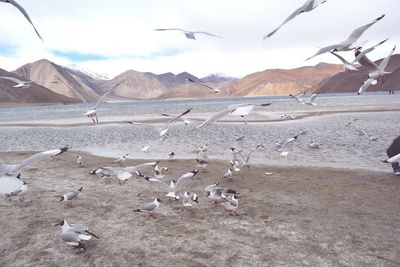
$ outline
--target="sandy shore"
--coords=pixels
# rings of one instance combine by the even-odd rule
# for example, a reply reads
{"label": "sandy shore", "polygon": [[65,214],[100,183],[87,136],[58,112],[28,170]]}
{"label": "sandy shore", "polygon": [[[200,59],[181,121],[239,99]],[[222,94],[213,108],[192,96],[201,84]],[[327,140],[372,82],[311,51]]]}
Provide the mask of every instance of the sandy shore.
{"label": "sandy shore", "polygon": [[[204,172],[200,172],[184,189],[201,194],[200,203],[187,212],[181,212],[181,203],[168,200],[158,186],[134,177],[121,187],[115,179],[109,184],[105,184],[102,178],[88,174],[95,168],[109,164],[111,159],[82,154],[85,167],[79,168],[75,163],[77,154],[68,152],[58,157],[36,165],[31,169],[24,171],[22,177],[28,184],[29,188],[24,201],[1,199],[0,203],[2,238],[0,245],[0,266],[232,266],[400,266],[400,209],[399,178],[389,173],[347,169],[275,166],[261,165],[252,166],[252,170],[234,176],[233,181],[223,181],[222,176],[229,166],[226,161],[212,161]],[[92,240],[86,243],[87,251],[79,251],[65,244],[59,236],[60,227],[53,227],[54,223],[64,218],[71,223],[81,223],[87,225],[91,231],[100,236],[100,240]],[[238,216],[232,216],[222,207],[213,207],[211,202],[205,199],[203,188],[217,181],[240,192]],[[195,168],[195,160],[174,161],[162,161],[160,165],[170,167],[169,177],[174,178]],[[149,219],[147,214],[131,212],[143,204],[152,201],[157,196],[166,202],[161,203],[157,219]],[[71,208],[65,208],[57,196],[83,185],[83,191]],[[0,158],[8,162],[14,162],[27,156],[32,152],[0,152]],[[133,165],[144,161],[138,160],[129,160],[126,165]]]}

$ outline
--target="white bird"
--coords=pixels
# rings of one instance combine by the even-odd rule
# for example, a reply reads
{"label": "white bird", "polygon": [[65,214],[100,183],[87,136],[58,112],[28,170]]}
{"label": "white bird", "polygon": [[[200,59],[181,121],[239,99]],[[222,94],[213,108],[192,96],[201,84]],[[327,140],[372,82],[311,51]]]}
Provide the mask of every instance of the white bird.
{"label": "white bird", "polygon": [[353,64],[353,63],[348,62],[348,61],[338,54],[332,51],[329,51],[329,52],[340,60],[343,64],[346,69],[351,70],[357,70],[357,69]]}
{"label": "white bird", "polygon": [[281,117],[283,119],[292,119],[293,120],[297,118],[293,115],[289,114],[282,114]]}
{"label": "white bird", "polygon": [[6,163],[0,161],[0,175],[12,176],[16,176],[22,172],[22,170],[31,165],[35,163],[46,159],[51,158],[63,153],[64,152],[71,148],[71,146],[67,146],[59,149],[55,149],[37,153],[25,159],[21,162],[18,164],[4,164]]}
{"label": "white bird", "polygon": [[14,88],[28,88],[30,87],[32,83],[39,82],[37,81],[22,81],[16,78],[12,77],[4,76],[0,76],[1,79],[4,79],[9,80],[17,84],[13,85]]}
{"label": "white bird", "polygon": [[0,2],[7,3],[8,3],[16,7],[24,16],[32,26],[38,37],[43,41],[42,37],[41,36],[35,27],[28,14],[25,9],[14,0],[0,0]]}
{"label": "white bird", "polygon": [[186,77],[186,80],[192,83],[202,86],[206,88],[212,93],[216,94],[222,91],[222,87],[226,84],[232,82],[231,80],[220,83],[217,87],[213,87],[209,86],[206,84],[194,81],[194,80],[188,77]]}
{"label": "white bird", "polygon": [[154,178],[159,179],[163,179],[165,177],[164,172],[165,172],[169,169],[168,168],[164,167],[160,170],[158,165],[159,164],[155,165],[154,170],[153,169]]}
{"label": "white bird", "polygon": [[349,51],[354,49],[360,46],[359,44],[356,44],[356,42],[361,35],[369,28],[384,17],[386,15],[382,15],[370,23],[367,24],[356,29],[350,34],[348,38],[340,43],[335,44],[321,48],[319,51],[312,56],[305,60],[308,60],[316,56],[327,52],[330,51],[336,52],[337,51]]}
{"label": "white bird", "polygon": [[371,134],[369,134],[369,139],[372,141],[376,141],[380,138],[378,137],[376,137]]}
{"label": "white bird", "polygon": [[[98,123],[97,109],[104,97],[108,95],[111,91],[117,87],[127,79],[124,79],[115,85],[110,89],[105,92],[99,99],[96,104],[93,108],[87,110],[87,111],[84,115],[92,119],[93,123]],[[84,97],[74,88],[68,84],[58,77],[56,78],[66,86],[75,92],[76,94],[85,105],[89,104],[88,103]]]}
{"label": "white bird", "polygon": [[72,200],[78,196],[81,191],[82,191],[83,187],[80,187],[79,189],[75,191],[71,191],[61,196],[59,202],[64,202],[68,203],[65,205],[69,206],[72,206]]}
{"label": "white bird", "polygon": [[184,192],[182,196],[182,203],[184,207],[190,207],[194,205],[191,203],[199,203],[198,200],[198,195],[195,193],[188,192]]}
{"label": "white bird", "polygon": [[121,182],[126,182],[126,180],[133,176],[131,174],[135,174],[140,177],[143,177],[143,175],[140,171],[144,170],[148,168],[153,168],[160,162],[156,161],[158,162],[150,162],[139,164],[134,166],[122,167],[102,167],[94,170],[89,173],[92,174],[100,174],[103,178],[105,177],[109,177],[116,176],[119,180],[121,184]]}
{"label": "white bird", "polygon": [[89,240],[93,237],[94,237],[99,240],[99,237],[93,233],[89,231],[87,227],[82,225],[76,224],[71,224],[71,225],[65,220],[61,221],[53,226],[61,226],[61,236],[62,240],[68,244],[77,248],[80,248],[85,250],[85,247],[81,241],[85,241]]}
{"label": "white bird", "polygon": [[126,160],[126,157],[130,154],[128,153],[124,155],[123,155],[120,157],[112,161],[112,164],[116,164],[122,166],[123,164]]}
{"label": "white bird", "polygon": [[7,177],[7,179],[13,179],[17,180],[15,182],[19,184],[19,188],[18,186],[14,187],[17,189],[14,191],[9,191],[9,193],[5,193],[5,196],[8,197],[19,196],[19,199],[22,200],[24,199],[24,195],[26,192],[28,188],[27,189],[27,184],[26,182],[21,180],[19,175],[17,178],[13,177]]}
{"label": "white bird", "polygon": [[227,169],[229,170],[224,174],[223,178],[226,179],[231,179],[233,177],[233,173],[232,173],[231,169]]}
{"label": "white bird", "polygon": [[285,24],[296,17],[298,15],[302,13],[311,11],[317,7],[319,5],[326,2],[328,0],[307,0],[302,6],[297,9],[280,25],[274,30],[268,34],[263,37],[264,40],[268,38],[274,34],[276,32]]}
{"label": "white bird", "polygon": [[[379,46],[387,41],[389,39],[386,39],[373,46],[362,51],[360,49],[356,49],[355,52],[355,58],[351,64],[353,64],[357,62],[361,63],[359,64],[366,66],[362,63],[358,61],[361,59],[362,61],[362,58],[367,59],[367,58],[363,57],[367,54],[371,52],[378,46]],[[377,66],[373,63],[375,66],[371,69],[375,69]],[[367,66],[368,64],[370,62],[367,62]]]}
{"label": "white bird", "polygon": [[237,217],[237,210],[239,206],[238,200],[239,196],[235,196],[235,194],[231,195],[231,196],[224,199],[226,201],[221,204],[224,205],[225,209],[229,211],[231,215],[236,215]]}
{"label": "white bird", "polygon": [[81,167],[83,166],[83,164],[82,157],[79,155],[78,155],[76,163]]}
{"label": "white bird", "polygon": [[210,162],[203,159],[196,159],[196,162],[199,163],[195,166],[200,167],[201,167],[204,172],[205,170],[205,169],[208,165],[209,163]]}
{"label": "white bird", "polygon": [[164,181],[159,179],[146,177],[145,179],[148,181],[157,183],[163,187],[168,192],[166,196],[169,197],[176,199],[179,199],[179,197],[176,193],[198,173],[198,169],[191,171],[184,174],[179,177],[177,181],[172,180],[168,183]]}
{"label": "white bird", "polygon": [[315,93],[317,94],[312,94],[309,98],[305,98],[305,96],[300,96],[289,94],[289,96],[290,96],[296,100],[298,102],[303,105],[318,105],[314,102],[319,93]]}
{"label": "white bird", "polygon": [[256,150],[260,148],[264,148],[265,147],[261,144],[258,144],[257,146],[250,150],[249,151],[247,154],[242,154],[240,151],[239,154],[241,157],[241,162],[242,160],[241,168],[242,166],[245,171],[246,166],[250,172],[250,166],[249,161],[250,163],[250,158],[251,154],[255,152]]}
{"label": "white bird", "polygon": [[283,151],[280,153],[281,159],[286,159],[286,158],[289,153],[289,151]]}
{"label": "white bird", "polygon": [[214,37],[218,38],[222,38],[223,37],[219,36],[206,32],[202,31],[190,31],[178,28],[167,28],[165,29],[153,29],[156,31],[171,31],[169,30],[176,31],[180,31],[184,33],[185,37],[189,39],[196,40],[195,35],[196,34],[203,34]]}
{"label": "white bird", "polygon": [[321,144],[318,143],[314,141],[310,141],[312,142],[309,144],[310,147],[314,149],[318,149],[321,148]]}
{"label": "white bird", "polygon": [[168,126],[167,128],[163,128],[160,132],[159,135],[160,137],[160,141],[164,141],[165,140],[169,137],[169,132],[168,134],[169,129]]}
{"label": "white bird", "polygon": [[[358,92],[358,94],[360,94],[366,90],[370,85],[374,85],[377,84],[378,79],[381,78],[383,82],[383,76],[387,74],[390,74],[391,72],[384,71],[393,53],[396,48],[396,46],[393,47],[393,48],[385,59],[383,59],[377,68],[369,73],[369,77],[364,83],[361,87]],[[359,63],[362,58],[366,58],[365,54],[360,60],[359,58]]]}
{"label": "white bird", "polygon": [[276,142],[277,148],[278,151],[282,151],[285,146],[293,142],[298,138],[299,134],[298,134],[294,136],[290,138],[289,138],[282,142],[283,141],[278,141]]}
{"label": "white bird", "polygon": [[146,144],[148,145],[144,145],[141,149],[141,151],[145,153],[146,154],[150,153],[149,152],[150,145]]}
{"label": "white bird", "polygon": [[218,181],[217,183],[210,185],[205,188],[205,191],[207,191],[207,198],[214,200],[214,205],[218,204],[218,202],[225,200],[226,200],[227,196],[226,194],[234,194],[238,195],[239,194],[237,191],[230,189],[222,187],[220,187]]}
{"label": "white bird", "polygon": [[243,141],[245,139],[245,135],[241,135],[235,134],[235,140],[238,141]]}
{"label": "white bird", "polygon": [[168,127],[169,125],[170,124],[174,122],[179,119],[183,121],[185,125],[187,125],[191,123],[191,121],[187,119],[183,118],[183,116],[189,113],[192,109],[191,107],[182,113],[178,115],[174,116],[169,114],[163,113],[161,113],[162,116],[171,117],[171,119],[165,123],[164,129]]}
{"label": "white bird", "polygon": [[160,207],[160,202],[163,202],[158,198],[156,198],[153,202],[149,203],[148,203],[144,205],[140,208],[132,211],[137,212],[148,212],[150,217],[157,218],[154,216],[154,212]]}

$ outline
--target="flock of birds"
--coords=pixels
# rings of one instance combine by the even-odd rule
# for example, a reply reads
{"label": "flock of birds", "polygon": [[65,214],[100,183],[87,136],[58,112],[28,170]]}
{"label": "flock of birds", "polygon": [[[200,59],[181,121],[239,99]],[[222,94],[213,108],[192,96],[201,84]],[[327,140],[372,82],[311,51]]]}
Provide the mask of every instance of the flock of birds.
{"label": "flock of birds", "polygon": [[[166,197],[178,201],[182,201],[183,207],[191,206],[198,202],[199,196],[193,192],[182,192],[184,187],[200,172],[198,168],[183,174],[175,180],[166,181],[165,177],[168,170],[167,166],[160,168],[159,162],[148,162],[133,166],[123,166],[130,152],[111,162],[114,166],[101,167],[91,171],[92,175],[100,175],[105,178],[116,177],[121,185],[134,175],[147,181],[158,185],[166,191]],[[385,69],[396,47],[391,50],[387,57],[378,65],[367,58],[367,54],[385,42],[385,40],[365,50],[357,41],[365,31],[384,17],[383,15],[371,22],[354,30],[347,39],[339,43],[322,48],[309,59],[321,54],[329,52],[341,60],[346,68],[356,70],[356,63],[369,68],[369,76],[359,90],[359,94],[366,90],[369,86],[377,83],[379,79],[383,80],[383,76],[389,73]],[[27,184],[21,178],[21,174],[25,168],[40,161],[55,157],[69,150],[71,146],[37,153],[16,164],[7,164],[0,161],[0,193],[9,197],[16,196],[22,199],[27,190]],[[57,223],[61,227],[61,239],[73,247],[85,249],[83,241],[100,237],[89,231],[84,225],[69,224],[65,219]],[[218,182],[206,187],[207,197],[213,200],[215,204],[222,203],[233,215],[237,215],[239,192],[235,190],[220,186]],[[243,117],[247,123],[246,117],[257,106],[267,106],[271,103],[259,104],[255,103],[231,104],[225,109],[215,113],[196,126],[194,130],[202,128],[214,123],[229,114]],[[259,144],[246,153],[235,148],[231,147],[232,157],[230,167],[222,177],[226,180],[230,180],[234,175],[242,170],[250,169],[250,156],[258,149],[262,148],[263,144]],[[269,38],[273,35],[284,25],[300,14],[311,11],[327,0],[308,0],[305,4],[293,12],[284,22],[271,32],[263,37],[263,40]],[[177,115],[161,114],[170,118],[159,132],[160,140],[165,140],[169,135],[169,127],[171,123],[181,119],[186,125],[191,122],[183,117],[192,110],[189,109]],[[285,159],[289,153],[286,147],[297,140],[299,136],[305,134],[304,130],[294,136],[276,143],[276,149],[280,154],[281,158]],[[96,104],[85,113],[94,123],[98,123],[97,110],[102,100],[115,88],[125,81],[121,81],[102,95]],[[147,212],[150,217],[155,217],[156,210],[160,207],[161,199],[157,197],[153,201],[138,208],[133,212]],[[196,40],[195,35],[200,34],[218,38],[223,37],[202,31],[191,31],[178,28],[169,28],[165,29],[155,29],[155,31],[182,31],[187,38]],[[300,104],[314,106],[317,94],[307,96],[305,92],[295,95],[289,95]],[[207,146],[203,145],[196,150],[198,167],[204,170],[208,163],[207,156]],[[33,27],[38,37],[43,40],[26,11],[15,0],[0,0],[0,2],[12,4],[21,12]],[[71,206],[73,201],[83,189],[81,186],[78,190],[69,192],[60,196],[60,202],[65,202],[67,207]],[[213,93],[219,93],[224,83],[214,88],[187,78],[187,81],[204,87]],[[28,87],[33,81],[21,81],[12,77],[0,77],[17,83],[14,87]],[[346,61],[341,55],[336,53],[342,51],[355,51],[355,59],[351,62]],[[61,79],[56,79],[75,92],[84,103],[88,104],[84,97],[76,90]],[[400,154],[384,161],[390,163],[400,161]],[[316,149],[321,147],[320,143],[312,141],[309,148]],[[150,146],[147,144],[141,149],[144,153],[148,153]],[[76,164],[83,166],[83,158],[78,156]],[[168,155],[169,160],[173,160],[175,153],[171,151]],[[145,175],[144,172],[150,169],[153,175]],[[236,136],[237,141],[243,140],[245,136]],[[294,119],[293,115],[284,115],[289,119]],[[370,140],[375,141],[373,136],[369,135]],[[368,134],[366,130],[361,134]],[[128,122],[134,124],[140,124],[135,122]]]}

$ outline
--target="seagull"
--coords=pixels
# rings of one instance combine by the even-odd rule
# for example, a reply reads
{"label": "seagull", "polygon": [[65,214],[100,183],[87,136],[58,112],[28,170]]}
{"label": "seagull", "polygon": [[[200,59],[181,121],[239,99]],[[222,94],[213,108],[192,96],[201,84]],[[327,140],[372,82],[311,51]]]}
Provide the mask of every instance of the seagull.
{"label": "seagull", "polygon": [[99,174],[103,177],[107,177],[116,176],[121,181],[125,181],[130,178],[132,174],[136,174],[137,176],[142,177],[143,175],[139,172],[148,168],[153,168],[160,162],[156,161],[158,162],[151,162],[143,163],[138,165],[125,167],[102,167],[94,170],[89,173],[92,174]]}
{"label": "seagull", "polygon": [[116,159],[111,163],[113,164],[117,164],[121,166],[123,165],[123,164],[126,160],[127,156],[131,153],[132,153],[132,151],[128,153],[127,153]]}
{"label": "seagull", "polygon": [[154,171],[153,169],[154,178],[159,179],[163,179],[165,175],[163,173],[169,170],[168,169],[167,167],[163,167],[160,171],[158,164],[156,166],[155,164]]}
{"label": "seagull", "polygon": [[[96,104],[92,109],[88,109],[86,113],[83,115],[85,115],[92,119],[93,123],[98,123],[97,110],[97,109],[104,97],[108,95],[111,91],[117,87],[127,79],[124,79],[115,85],[110,89],[105,92],[99,99]],[[83,103],[87,105],[88,104],[85,98],[74,88],[68,84],[58,77],[57,78],[58,80],[66,86],[72,90],[73,90]]]}
{"label": "seagull", "polygon": [[0,2],[7,3],[8,3],[16,7],[24,16],[32,26],[40,40],[43,41],[43,39],[35,27],[28,14],[25,9],[14,0],[0,0]]}
{"label": "seagull", "polygon": [[83,165],[83,163],[82,158],[79,154],[76,162],[81,168]]}
{"label": "seagull", "polygon": [[187,114],[191,111],[192,111],[192,108],[190,108],[188,109],[182,113],[178,115],[174,116],[169,114],[163,113],[160,114],[163,116],[170,117],[172,118],[168,121],[167,121],[165,126],[163,127],[166,128],[167,128],[170,123],[174,122],[179,119],[183,121],[186,126],[192,122],[188,120],[183,118],[182,117]]}
{"label": "seagull", "polygon": [[146,177],[146,180],[151,182],[155,182],[162,186],[164,189],[168,191],[167,195],[165,196],[170,197],[175,199],[179,199],[179,197],[176,193],[198,173],[198,169],[191,171],[184,174],[179,177],[177,181],[172,180],[168,183],[164,181],[159,179]]}
{"label": "seagull", "polygon": [[65,220],[61,221],[53,226],[62,226],[61,231],[61,236],[62,240],[68,244],[77,248],[83,249],[86,250],[85,246],[80,242],[89,240],[93,237],[94,237],[99,240],[99,237],[93,233],[88,230],[88,228],[82,225],[75,224],[71,224],[71,225]]}
{"label": "seagull", "polygon": [[215,35],[207,32],[201,31],[191,31],[185,30],[178,28],[168,28],[164,29],[154,29],[154,31],[170,31],[168,30],[176,31],[180,31],[184,33],[185,37],[189,39],[196,40],[195,35],[196,34],[203,34],[214,37],[223,39],[221,38],[223,37]]}
{"label": "seagull", "polygon": [[386,15],[381,15],[381,16],[377,18],[373,21],[369,23],[354,30],[353,31],[345,41],[322,48],[316,53],[312,56],[306,59],[307,60],[308,60],[316,56],[327,52],[330,51],[336,52],[337,51],[349,51],[354,49],[358,47],[359,45],[360,44],[356,44],[357,39],[369,28],[384,17]]}
{"label": "seagull", "polygon": [[169,160],[173,160],[173,157],[176,155],[175,152],[172,151],[168,153],[168,158]]}
{"label": "seagull", "polygon": [[241,135],[235,134],[235,140],[238,141],[243,141],[245,137],[245,135]]}
{"label": "seagull", "polygon": [[233,175],[232,171],[230,170],[232,169],[228,169],[228,171],[224,174],[223,178],[226,179],[231,179]]}
{"label": "seagull", "polygon": [[199,146],[195,151],[192,152],[198,155],[196,156],[199,158],[203,157],[201,158],[206,159],[208,158],[208,157],[207,153],[208,149],[207,145],[203,145]]}
{"label": "seagull", "polygon": [[328,0],[309,0],[302,5],[302,6],[297,9],[280,25],[274,30],[268,34],[263,37],[263,40],[267,39],[280,29],[282,26],[302,13],[311,11],[317,7],[317,6],[326,2]]}
{"label": "seagull", "polygon": [[[8,197],[19,196],[19,199],[22,201],[24,199],[24,195],[27,190],[27,184],[26,182],[21,180],[19,175],[16,179],[19,184],[20,184],[19,187],[17,186],[15,191],[12,191],[8,193],[5,193],[5,196]],[[13,177],[8,177],[6,178],[15,179],[14,177]]]}
{"label": "seagull", "polygon": [[150,145],[147,144],[145,145],[141,148],[141,151],[145,153],[146,154],[150,153],[149,152]]}
{"label": "seagull", "polygon": [[248,168],[250,172],[250,167],[249,163],[251,154],[261,147],[264,148],[263,144],[258,144],[257,146],[250,150],[247,154],[244,155],[241,153],[238,154],[241,156],[242,160],[242,166],[245,171],[245,167],[249,167]]}
{"label": "seagull", "polygon": [[37,81],[22,81],[16,78],[12,77],[4,76],[0,76],[1,79],[4,79],[12,81],[16,83],[16,84],[12,86],[15,88],[28,88],[30,87],[32,83],[39,82]]}
{"label": "seagull", "polygon": [[186,77],[186,80],[192,83],[194,83],[198,85],[202,86],[208,89],[210,92],[211,93],[217,94],[217,93],[221,92],[222,89],[220,88],[226,84],[231,82],[231,80],[220,83],[217,87],[211,87],[203,83],[200,83],[195,81],[188,77]]}
{"label": "seagull", "polygon": [[281,152],[285,146],[294,141],[298,138],[299,134],[298,134],[294,136],[290,138],[289,138],[283,142],[279,141],[276,142],[277,148],[277,150]]}
{"label": "seagull", "polygon": [[[363,58],[366,54],[371,52],[378,46],[379,46],[387,41],[389,39],[386,39],[369,48],[362,51],[360,49],[356,49],[355,52],[355,58],[351,64],[353,64],[357,62],[361,63],[359,64],[366,66],[362,63],[358,61]],[[377,67],[376,65],[371,69],[375,69]],[[367,64],[368,65],[369,61]],[[365,59],[367,59],[366,57]]]}
{"label": "seagull", "polygon": [[69,192],[61,196],[61,198],[59,202],[67,202],[67,206],[72,206],[72,200],[77,197],[80,192],[82,191],[83,187],[80,187],[78,190]]}
{"label": "seagull", "polygon": [[293,120],[297,118],[293,115],[289,114],[282,114],[281,117],[283,119],[292,119]]}
{"label": "seagull", "polygon": [[234,194],[238,195],[239,193],[236,191],[231,189],[220,187],[218,181],[217,183],[210,185],[205,188],[205,191],[207,191],[207,198],[214,200],[214,205],[218,204],[219,201],[226,200],[227,196],[224,194]]}
{"label": "seagull", "polygon": [[280,153],[281,159],[286,159],[286,158],[289,153],[289,151],[283,151]]}
{"label": "seagull", "polygon": [[369,134],[369,139],[372,141],[376,141],[380,138],[374,136],[371,134]]}
{"label": "seagull", "polygon": [[6,163],[0,161],[0,175],[13,176],[20,174],[23,169],[30,165],[43,160],[54,157],[60,154],[61,154],[71,148],[72,147],[68,145],[64,147],[63,148],[50,150],[38,153],[35,154],[25,159],[21,162],[18,164],[4,164]]}
{"label": "seagull", "polygon": [[[364,83],[361,87],[358,92],[358,95],[365,91],[370,85],[374,85],[377,84],[379,78],[381,78],[383,83],[383,76],[386,74],[390,74],[391,72],[384,71],[393,53],[396,48],[396,46],[394,46],[387,57],[381,61],[381,62],[373,71],[369,72],[369,77]],[[363,64],[361,59],[363,59],[362,58],[367,59],[365,55],[359,60],[360,64]]]}
{"label": "seagull", "polygon": [[239,196],[236,196],[235,194],[231,195],[231,196],[224,199],[226,201],[221,204],[224,205],[225,209],[229,211],[231,215],[236,215],[237,217],[237,210],[239,206],[238,200]]}
{"label": "seagull", "polygon": [[204,169],[208,166],[209,162],[205,160],[201,159],[196,159],[197,164],[198,163],[197,167],[201,167],[203,170],[204,171],[206,170]]}
{"label": "seagull", "polygon": [[312,94],[308,99],[304,99],[304,96],[300,96],[289,94],[289,96],[291,96],[293,98],[298,102],[303,105],[317,105],[314,101],[315,99],[318,95],[318,93],[314,94]]}
{"label": "seagull", "polygon": [[318,143],[314,141],[313,141],[308,145],[312,148],[317,149],[321,148],[321,144]]}
{"label": "seagull", "polygon": [[157,218],[154,215],[155,210],[157,210],[159,208],[160,204],[160,202],[163,202],[158,198],[156,198],[153,202],[149,203],[148,203],[144,205],[140,208],[132,211],[137,212],[149,212],[149,217]]}
{"label": "seagull", "polygon": [[184,192],[182,196],[182,202],[184,207],[189,207],[193,206],[192,202],[198,203],[198,195],[195,193],[188,192]]}

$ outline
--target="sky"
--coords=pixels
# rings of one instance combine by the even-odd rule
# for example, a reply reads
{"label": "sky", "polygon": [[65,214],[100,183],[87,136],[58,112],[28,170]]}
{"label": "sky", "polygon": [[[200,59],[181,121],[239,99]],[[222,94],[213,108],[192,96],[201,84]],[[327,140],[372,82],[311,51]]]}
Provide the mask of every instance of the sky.
{"label": "sky", "polygon": [[[87,70],[106,75],[111,78],[127,70],[134,70],[159,74],[169,72],[177,74],[186,71],[200,78],[215,73],[240,78],[248,74],[268,69],[283,68],[287,69],[326,62],[339,64],[338,59],[329,54],[320,55],[308,61],[304,61],[322,47],[345,40],[354,29],[371,22],[382,14],[387,15],[364,33],[358,41],[368,41],[367,47],[387,38],[391,39],[368,55],[373,61],[386,56],[395,45],[400,43],[400,31],[399,0],[328,0],[310,12],[301,14],[286,24],[270,38],[263,41],[262,37],[277,27],[295,10],[304,4],[306,0],[128,0],[17,0],[27,11],[45,42],[40,41],[31,26],[19,11],[12,5],[0,2],[0,68],[11,71],[21,66],[44,58],[60,65],[75,65]],[[193,31],[206,31],[224,38],[215,38],[205,35],[196,35],[197,40],[188,39],[179,31],[153,31],[157,28],[180,28]],[[353,57],[352,51],[341,54],[350,61]]]}

